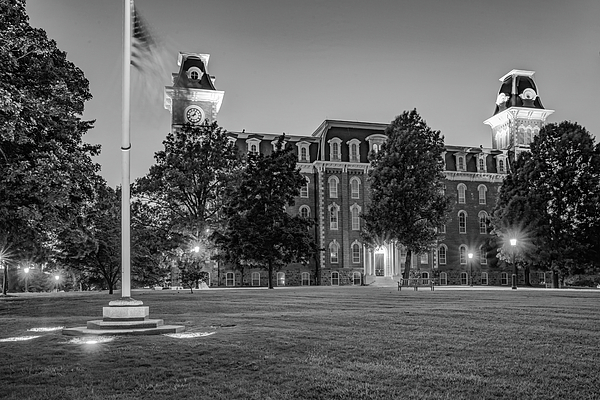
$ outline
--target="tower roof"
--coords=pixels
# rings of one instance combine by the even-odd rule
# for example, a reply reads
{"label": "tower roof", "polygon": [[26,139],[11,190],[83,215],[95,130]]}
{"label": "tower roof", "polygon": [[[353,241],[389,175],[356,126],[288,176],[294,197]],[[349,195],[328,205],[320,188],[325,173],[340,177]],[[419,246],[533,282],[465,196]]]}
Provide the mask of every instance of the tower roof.
{"label": "tower roof", "polygon": [[541,102],[537,88],[533,79],[534,71],[530,71],[514,69],[499,79],[502,83],[497,97],[494,115],[499,113],[510,107],[521,107],[537,109],[545,109]]}
{"label": "tower roof", "polygon": [[[209,58],[209,54],[186,53],[180,52],[178,58],[178,65],[180,68],[178,73],[173,74],[173,87],[178,88],[189,88],[209,90],[216,90],[214,83],[214,77],[210,76],[207,69]],[[196,72],[198,75],[192,75],[192,71]]]}

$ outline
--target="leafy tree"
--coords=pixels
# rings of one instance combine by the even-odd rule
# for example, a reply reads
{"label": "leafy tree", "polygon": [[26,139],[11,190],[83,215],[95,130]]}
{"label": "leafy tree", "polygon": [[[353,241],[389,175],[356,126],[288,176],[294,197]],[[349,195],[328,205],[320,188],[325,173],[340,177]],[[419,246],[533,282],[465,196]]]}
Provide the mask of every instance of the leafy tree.
{"label": "leafy tree", "polygon": [[241,174],[238,182],[228,192],[228,198],[223,210],[225,228],[211,235],[224,258],[237,261],[242,265],[255,266],[268,270],[269,288],[273,289],[273,271],[290,262],[307,262],[314,253],[316,246],[309,230],[312,222],[297,216],[290,215],[286,210],[286,206],[294,204],[295,197],[299,195],[300,189],[305,182],[296,165],[296,158],[291,148],[284,148],[284,134],[278,138],[275,150],[269,155],[249,153],[246,167]]}
{"label": "leafy tree", "polygon": [[48,39],[44,30],[30,27],[23,0],[5,0],[0,3],[0,171],[0,247],[11,250],[15,261],[35,256],[43,257],[56,242],[56,236],[70,220],[80,214],[81,209],[93,195],[92,177],[99,171],[98,165],[92,162],[91,157],[99,153],[99,146],[86,144],[82,140],[83,136],[92,126],[92,121],[81,121],[85,102],[91,98],[88,82],[80,69],[66,59],[66,54],[57,48],[55,41]]}
{"label": "leafy tree", "polygon": [[443,193],[444,166],[442,155],[445,149],[441,132],[430,129],[415,109],[411,111],[406,111],[395,119],[384,131],[388,138],[378,153],[372,155],[369,177],[371,184],[371,203],[363,216],[365,226],[363,234],[366,240],[373,242],[378,238],[386,238],[390,241],[402,243],[407,249],[406,263],[403,278],[408,279],[410,275],[411,256],[413,252],[417,253],[430,250],[438,236],[437,228],[446,222],[451,202]]}
{"label": "leafy tree", "polygon": [[180,278],[182,283],[189,288],[191,293],[193,293],[193,288],[198,287],[201,282],[208,283],[209,274],[205,270],[206,264],[211,257],[211,253],[210,244],[206,238],[200,242],[197,242],[195,247],[191,252],[187,252],[180,256],[177,264],[180,274]]}
{"label": "leafy tree", "polygon": [[534,139],[531,145],[531,153],[522,153],[502,186],[492,219],[493,231],[498,237],[505,238],[509,236],[518,238],[518,256],[525,262],[547,267],[554,272],[553,283],[557,286],[559,274],[563,276],[581,272],[587,267],[598,266],[600,227],[600,145],[594,143],[594,139],[586,129],[574,122],[547,124]]}
{"label": "leafy tree", "polygon": [[164,142],[164,150],[155,153],[156,164],[151,167],[149,173],[136,181],[134,193],[142,201],[150,203],[169,221],[169,230],[183,234],[193,240],[201,236],[206,227],[217,222],[218,214],[222,204],[222,195],[233,175],[240,167],[240,159],[236,146],[227,133],[215,123],[199,125],[187,125],[168,134]]}

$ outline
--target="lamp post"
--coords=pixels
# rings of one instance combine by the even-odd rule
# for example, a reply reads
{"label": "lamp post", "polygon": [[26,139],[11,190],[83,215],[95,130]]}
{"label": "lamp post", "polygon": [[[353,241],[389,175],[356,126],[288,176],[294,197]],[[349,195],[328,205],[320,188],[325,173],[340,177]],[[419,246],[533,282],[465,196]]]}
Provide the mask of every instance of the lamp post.
{"label": "lamp post", "polygon": [[516,264],[515,259],[516,247],[517,241],[516,237],[509,240],[511,245],[512,251],[512,262],[513,266],[512,283],[512,289],[517,289],[517,273],[518,273]]}
{"label": "lamp post", "polygon": [[56,291],[58,294],[60,276],[58,274],[53,278],[55,278],[56,286]]}
{"label": "lamp post", "polygon": [[28,290],[28,274],[30,270],[30,268],[26,267],[25,269],[24,267],[25,279],[25,291],[27,294]]}
{"label": "lamp post", "polygon": [[473,285],[473,276],[472,265],[473,253],[468,253],[469,264],[469,268],[470,274],[469,272],[470,283],[471,288]]}

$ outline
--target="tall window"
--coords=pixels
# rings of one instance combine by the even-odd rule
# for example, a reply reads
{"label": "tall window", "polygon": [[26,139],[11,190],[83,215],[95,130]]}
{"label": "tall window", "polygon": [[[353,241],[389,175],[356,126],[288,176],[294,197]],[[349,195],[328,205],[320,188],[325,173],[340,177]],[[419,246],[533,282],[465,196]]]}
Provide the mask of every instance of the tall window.
{"label": "tall window", "polygon": [[355,203],[351,208],[350,206],[351,216],[352,230],[360,230],[360,216],[359,216],[361,209],[362,208]]}
{"label": "tall window", "polygon": [[331,242],[329,246],[330,260],[331,263],[338,263],[339,261],[339,245],[336,240],[335,240]]}
{"label": "tall window", "polygon": [[308,219],[310,216],[310,207],[305,205],[304,205],[299,208],[299,215],[303,218]]}
{"label": "tall window", "polygon": [[486,272],[482,272],[481,275],[481,284],[484,285],[488,285],[488,273]]}
{"label": "tall window", "polygon": [[283,272],[278,272],[277,275],[277,286],[285,286],[285,273]]}
{"label": "tall window", "polygon": [[351,147],[351,158],[353,162],[357,162],[358,160],[358,145],[354,144],[352,144]]}
{"label": "tall window", "polygon": [[335,204],[331,205],[329,209],[330,213],[330,230],[338,230],[338,221],[339,207],[338,205],[334,203]]}
{"label": "tall window", "polygon": [[439,227],[439,232],[442,233],[446,233],[446,226],[447,225],[443,224]]}
{"label": "tall window", "polygon": [[332,150],[331,154],[332,156],[332,161],[340,160],[339,159],[339,144],[337,143],[332,143]]}
{"label": "tall window", "polygon": [[439,246],[438,251],[438,263],[441,265],[446,265],[447,249],[446,245],[443,244]]}
{"label": "tall window", "polygon": [[480,264],[483,265],[487,265],[487,253],[483,245],[479,246],[479,256]]}
{"label": "tall window", "polygon": [[360,285],[361,283],[361,273],[357,271],[354,271],[353,274],[353,285]]}
{"label": "tall window", "polygon": [[309,196],[309,185],[310,181],[308,177],[304,177],[305,179],[305,183],[300,189],[300,197],[303,198],[308,198]]}
{"label": "tall window", "polygon": [[360,186],[361,182],[359,178],[357,177],[352,177],[350,181],[351,191],[351,198],[354,199],[359,199],[360,197]]}
{"label": "tall window", "polygon": [[486,199],[487,187],[484,185],[480,185],[478,186],[479,198],[479,204],[486,204]]}
{"label": "tall window", "polygon": [[503,158],[498,161],[498,173],[505,173],[505,166]]}
{"label": "tall window", "polygon": [[250,148],[250,150],[252,153],[256,153],[257,151],[257,145],[253,144],[252,144]]}
{"label": "tall window", "polygon": [[440,285],[447,285],[447,273],[445,272],[441,272],[440,275]]}
{"label": "tall window", "polygon": [[479,165],[478,163],[479,168],[479,172],[485,172],[485,158],[483,157],[479,157],[478,161]]}
{"label": "tall window", "polygon": [[306,147],[302,147],[300,151],[301,151],[301,161],[305,162],[308,161],[307,153],[307,149]]}
{"label": "tall window", "polygon": [[335,271],[331,273],[331,284],[336,286],[339,285],[339,273],[336,271]]}
{"label": "tall window", "polygon": [[466,185],[465,185],[461,183],[457,186],[458,194],[458,203],[460,204],[464,204],[466,201]]}
{"label": "tall window", "polygon": [[467,285],[468,283],[468,274],[465,272],[461,272],[460,276],[461,280],[461,285]]}
{"label": "tall window", "polygon": [[234,286],[234,278],[235,276],[233,272],[227,272],[226,275],[226,286]]}
{"label": "tall window", "polygon": [[361,259],[361,247],[359,243],[358,242],[354,242],[352,245],[351,249],[352,251],[352,263],[360,263]]}
{"label": "tall window", "polygon": [[463,171],[465,170],[464,157],[460,156],[459,158],[458,156],[458,171]]}
{"label": "tall window", "polygon": [[260,272],[252,272],[252,286],[260,286]]}
{"label": "tall window", "polygon": [[478,215],[479,221],[479,228],[480,234],[487,234],[487,226],[488,214],[484,211],[480,211]]}
{"label": "tall window", "polygon": [[337,198],[338,196],[338,190],[339,180],[336,176],[332,176],[328,178],[329,193],[329,197],[332,198]]}
{"label": "tall window", "polygon": [[423,264],[428,264],[428,253],[425,252],[420,254],[420,263]]}
{"label": "tall window", "polygon": [[501,275],[501,285],[508,285],[508,273],[504,272],[502,272]]}
{"label": "tall window", "polygon": [[466,265],[467,263],[467,248],[465,245],[461,245],[459,248],[460,260],[460,264],[462,265]]}
{"label": "tall window", "polygon": [[462,234],[466,234],[467,212],[461,210],[458,214],[459,229],[459,233]]}
{"label": "tall window", "polygon": [[301,275],[301,282],[302,286],[309,286],[310,284],[310,274],[307,272],[302,272]]}

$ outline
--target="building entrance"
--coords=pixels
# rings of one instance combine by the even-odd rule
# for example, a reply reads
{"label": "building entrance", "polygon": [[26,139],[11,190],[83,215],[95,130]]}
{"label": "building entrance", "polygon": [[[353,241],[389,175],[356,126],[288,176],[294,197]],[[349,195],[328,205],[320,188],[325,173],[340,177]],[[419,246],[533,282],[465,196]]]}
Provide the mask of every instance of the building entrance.
{"label": "building entrance", "polygon": [[376,253],[375,256],[375,275],[378,276],[384,276],[385,266],[385,254],[381,253]]}

